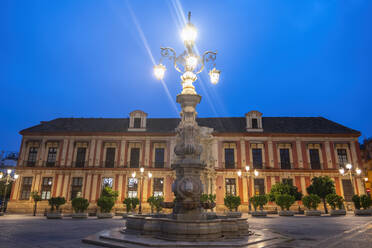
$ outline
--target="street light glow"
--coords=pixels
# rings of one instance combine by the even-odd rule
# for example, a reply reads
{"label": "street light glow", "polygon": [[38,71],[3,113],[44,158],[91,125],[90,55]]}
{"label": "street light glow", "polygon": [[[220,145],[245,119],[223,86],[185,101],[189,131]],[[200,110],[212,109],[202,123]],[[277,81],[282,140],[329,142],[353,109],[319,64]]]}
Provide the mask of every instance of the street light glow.
{"label": "street light glow", "polygon": [[140,169],[141,174],[142,173],[144,172],[144,168],[142,166]]}
{"label": "street light glow", "polygon": [[12,170],[10,169],[8,169],[7,172],[7,174],[11,174]]}
{"label": "street light glow", "polygon": [[257,176],[259,175],[259,172],[256,170],[254,170],[254,175]]}
{"label": "street light glow", "polygon": [[0,173],[0,179],[4,176],[2,175],[4,174]]}
{"label": "street light glow", "polygon": [[19,175],[17,174],[15,174],[14,177],[14,179],[18,179]]}
{"label": "street light glow", "polygon": [[193,44],[196,39],[197,35],[197,31],[195,27],[195,26],[190,23],[188,23],[183,29],[181,33],[181,37],[185,44],[186,43]]}
{"label": "street light glow", "polygon": [[239,169],[239,171],[237,173],[240,178],[242,174],[242,173]]}
{"label": "street light glow", "polygon": [[357,168],[356,171],[357,174],[360,175],[362,171],[360,170],[362,169]]}
{"label": "street light glow", "polygon": [[213,84],[217,84],[219,82],[220,72],[220,71],[215,68],[211,69],[213,70],[210,70],[209,74],[211,83]]}
{"label": "street light glow", "polygon": [[245,170],[248,172],[250,170],[250,166],[246,165],[248,166],[245,166]]}
{"label": "street light glow", "polygon": [[134,171],[132,174],[132,178],[135,178],[136,177],[136,173]]}
{"label": "street light glow", "polygon": [[159,80],[162,80],[164,78],[165,70],[166,72],[166,67],[164,65],[160,64],[159,65],[155,65],[154,68],[154,73],[155,77]]}
{"label": "street light glow", "polygon": [[152,173],[150,171],[148,174],[149,179],[150,178],[152,178]]}
{"label": "street light glow", "polygon": [[196,67],[198,63],[198,61],[197,57],[194,56],[194,55],[190,55],[186,57],[186,65],[190,70],[194,70]]}
{"label": "street light glow", "polygon": [[339,169],[340,174],[342,174],[342,176],[345,172],[344,168],[340,168],[342,169]]}
{"label": "street light glow", "polygon": [[347,165],[346,163],[346,168],[350,170],[352,167],[352,166],[349,162]]}

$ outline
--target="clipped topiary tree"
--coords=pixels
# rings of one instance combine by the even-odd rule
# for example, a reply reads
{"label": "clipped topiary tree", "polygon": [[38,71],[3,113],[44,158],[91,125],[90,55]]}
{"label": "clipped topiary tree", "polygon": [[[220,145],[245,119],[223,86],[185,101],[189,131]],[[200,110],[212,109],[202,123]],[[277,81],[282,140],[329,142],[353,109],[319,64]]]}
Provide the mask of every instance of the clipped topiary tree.
{"label": "clipped topiary tree", "polygon": [[126,212],[129,213],[132,209],[132,202],[131,198],[126,198],[123,200],[123,204],[126,205]]}
{"label": "clipped topiary tree", "polygon": [[131,199],[131,203],[132,209],[134,212],[136,208],[139,203],[139,198],[135,197],[129,199]]}
{"label": "clipped topiary tree", "polygon": [[317,208],[321,200],[319,196],[314,194],[310,194],[308,195],[303,197],[302,200],[304,205],[310,210],[317,210]]}
{"label": "clipped topiary tree", "polygon": [[259,206],[261,211],[263,210],[263,206],[268,203],[268,197],[265,195],[256,195],[250,198],[250,202],[251,202],[255,210],[256,211],[257,211],[257,207]]}
{"label": "clipped topiary tree", "polygon": [[326,176],[318,176],[320,177],[316,177],[312,178],[312,183],[307,189],[308,194],[314,194],[320,197],[323,202],[324,206],[325,213],[328,213],[327,205],[326,203],[326,199],[325,199],[328,194],[332,194],[335,193],[335,188],[333,180],[330,177]]}
{"label": "clipped topiary tree", "polygon": [[276,196],[277,195],[282,195],[287,194],[293,196],[295,199],[295,201],[298,201],[302,199],[302,193],[298,191],[298,189],[297,187],[287,183],[281,183],[279,182],[272,186],[272,187],[269,194],[268,193],[269,199],[269,201],[274,202],[275,202]]}
{"label": "clipped topiary tree", "polygon": [[86,199],[85,198],[77,197],[72,200],[72,206],[76,214],[77,213],[83,213],[87,210],[89,205],[89,201]]}
{"label": "clipped topiary tree", "polygon": [[226,195],[224,199],[224,205],[231,211],[229,212],[233,211],[234,208],[236,212],[238,208],[241,204],[241,200],[239,196],[230,195]]}
{"label": "clipped topiary tree", "polygon": [[51,207],[51,211],[53,212],[54,210],[59,211],[60,206],[66,203],[66,201],[64,197],[53,197],[49,199],[48,202]]}
{"label": "clipped topiary tree", "polygon": [[42,200],[41,195],[36,191],[32,192],[31,191],[31,196],[34,202],[34,207],[33,216],[36,216],[37,208],[37,206],[38,202]]}
{"label": "clipped topiary tree", "polygon": [[361,195],[360,198],[360,202],[363,209],[367,209],[371,206],[372,202],[371,198],[367,195],[363,194],[365,195]]}
{"label": "clipped topiary tree", "polygon": [[288,210],[289,212],[290,207],[294,204],[295,200],[295,197],[291,195],[287,194],[277,194],[275,198],[275,201],[277,205],[281,207],[282,210]]}
{"label": "clipped topiary tree", "polygon": [[360,199],[359,195],[354,195],[352,198],[352,200],[356,209],[359,210],[361,207]]}
{"label": "clipped topiary tree", "polygon": [[110,213],[112,209],[115,204],[116,199],[118,196],[118,192],[113,190],[109,187],[107,186],[102,189],[101,195],[97,202],[98,207],[99,206],[102,213]]}
{"label": "clipped topiary tree", "polygon": [[334,193],[333,194],[329,194],[326,196],[326,200],[329,205],[331,206],[332,210],[336,210],[336,207],[340,209],[342,209],[343,202],[343,198],[340,196]]}

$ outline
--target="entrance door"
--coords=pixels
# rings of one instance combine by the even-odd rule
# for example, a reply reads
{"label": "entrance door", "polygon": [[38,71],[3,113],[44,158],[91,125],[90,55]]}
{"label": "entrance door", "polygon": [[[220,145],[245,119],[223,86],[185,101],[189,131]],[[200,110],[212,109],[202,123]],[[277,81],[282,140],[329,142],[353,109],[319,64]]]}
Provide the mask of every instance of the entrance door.
{"label": "entrance door", "polygon": [[344,193],[344,197],[346,202],[350,202],[352,201],[352,197],[354,194],[353,186],[352,185],[351,180],[347,179],[342,179],[342,184]]}

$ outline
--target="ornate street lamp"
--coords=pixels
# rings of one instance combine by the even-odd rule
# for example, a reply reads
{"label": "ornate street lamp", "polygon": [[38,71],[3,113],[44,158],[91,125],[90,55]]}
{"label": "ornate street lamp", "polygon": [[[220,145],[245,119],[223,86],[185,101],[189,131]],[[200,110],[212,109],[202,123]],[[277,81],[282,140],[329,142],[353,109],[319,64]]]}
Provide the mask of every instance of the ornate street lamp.
{"label": "ornate street lamp", "polygon": [[353,167],[352,164],[349,163],[345,165],[346,169],[346,171],[344,168],[340,168],[339,171],[342,176],[346,176],[349,175],[350,181],[351,181],[354,192],[355,192],[355,187],[353,178],[355,177],[355,174],[359,176],[361,173],[362,172],[361,169],[357,168],[356,167],[355,172],[353,172],[352,167]]}
{"label": "ornate street lamp", "polygon": [[[177,57],[175,50],[169,47],[161,47],[161,53],[162,57],[159,64],[154,66],[154,74],[157,79],[162,80],[165,74],[166,68],[161,62],[165,57],[172,61],[174,67],[178,72],[182,73],[181,77],[183,89],[181,94],[196,94],[195,88],[193,84],[197,79],[197,74],[201,73],[204,69],[206,65],[210,63],[215,61],[217,52],[207,51],[201,56],[198,56],[194,50],[195,40],[197,36],[197,31],[194,25],[190,21],[191,15],[191,11],[188,14],[188,22],[182,31],[181,34],[186,50],[181,54]],[[209,73],[210,80],[212,84],[217,84],[219,80],[220,71],[215,68],[215,64],[213,64],[213,69],[210,70]]]}
{"label": "ornate street lamp", "polygon": [[4,178],[4,174],[0,172],[0,181],[4,181],[5,183],[3,184],[5,184],[3,196],[2,207],[0,211],[0,215],[2,215],[4,214],[6,209],[5,210],[6,200],[7,188],[10,183],[14,181],[18,178],[18,175],[16,173],[12,178],[12,170],[10,169],[8,169],[6,174]]}
{"label": "ornate street lamp", "polygon": [[197,37],[197,31],[194,25],[190,22],[191,14],[189,11],[188,16],[188,22],[182,31],[181,34],[185,48],[184,52],[178,56],[173,48],[167,47],[162,47],[160,63],[154,66],[154,74],[157,79],[162,80],[165,74],[166,68],[162,63],[164,59],[169,59],[176,70],[181,73],[182,93],[177,95],[177,101],[181,106],[181,120],[176,130],[176,144],[174,150],[176,156],[172,164],[172,168],[175,172],[176,178],[172,186],[172,190],[175,196],[175,200],[171,203],[173,206],[173,219],[201,220],[206,218],[200,201],[200,197],[203,192],[203,186],[200,178],[205,168],[206,164],[199,159],[202,152],[202,146],[200,140],[200,129],[196,120],[197,113],[196,106],[201,100],[201,96],[196,93],[193,83],[197,80],[197,75],[203,71],[207,66],[210,70],[209,75],[211,83],[215,84],[219,82],[220,71],[215,68],[216,52],[206,51],[201,57],[194,49],[195,41]]}
{"label": "ornate street lamp", "polygon": [[[250,190],[251,186],[252,170],[250,170],[250,166],[248,165],[246,166],[245,167],[245,171],[246,171],[244,175],[248,183],[248,202],[249,212],[251,212],[251,204],[250,200],[251,196]],[[256,168],[253,172],[253,174],[256,178],[259,175],[259,171],[257,171]],[[240,178],[242,176],[242,172],[240,169],[237,173]]]}
{"label": "ornate street lamp", "polygon": [[[142,195],[143,180],[145,176],[144,173],[144,169],[142,166],[140,169],[140,189],[139,193],[140,191],[139,200],[139,209],[138,214],[142,214],[142,206],[141,201],[142,203],[142,199],[143,193]],[[147,175],[150,180],[152,177],[152,173],[150,172],[148,172],[148,175]],[[136,176],[136,172],[133,172],[132,174],[132,178],[135,178]]]}

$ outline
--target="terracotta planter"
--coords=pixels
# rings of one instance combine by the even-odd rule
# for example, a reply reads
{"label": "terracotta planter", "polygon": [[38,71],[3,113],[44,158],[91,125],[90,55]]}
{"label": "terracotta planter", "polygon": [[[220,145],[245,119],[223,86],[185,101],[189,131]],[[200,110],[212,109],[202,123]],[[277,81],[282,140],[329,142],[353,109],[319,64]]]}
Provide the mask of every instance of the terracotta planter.
{"label": "terracotta planter", "polygon": [[346,215],[346,210],[342,209],[337,209],[339,210],[331,210],[330,213],[331,216],[341,216]]}
{"label": "terracotta planter", "polygon": [[321,216],[321,211],[317,210],[305,210],[305,215],[308,216]]}
{"label": "terracotta planter", "polygon": [[108,218],[113,218],[113,214],[111,213],[97,213],[97,218],[101,219]]}
{"label": "terracotta planter", "polygon": [[268,214],[264,211],[252,211],[251,214],[252,217],[266,217],[267,215]]}
{"label": "terracotta planter", "polygon": [[47,219],[62,219],[63,216],[61,212],[48,212],[46,215]]}
{"label": "terracotta planter", "polygon": [[360,216],[367,216],[372,215],[372,209],[355,209],[354,212],[355,215]]}
{"label": "terracotta planter", "polygon": [[88,218],[88,213],[73,213],[72,216],[73,219],[84,219]]}
{"label": "terracotta planter", "polygon": [[294,216],[294,212],[293,211],[285,210],[281,210],[283,211],[279,211],[279,216]]}

